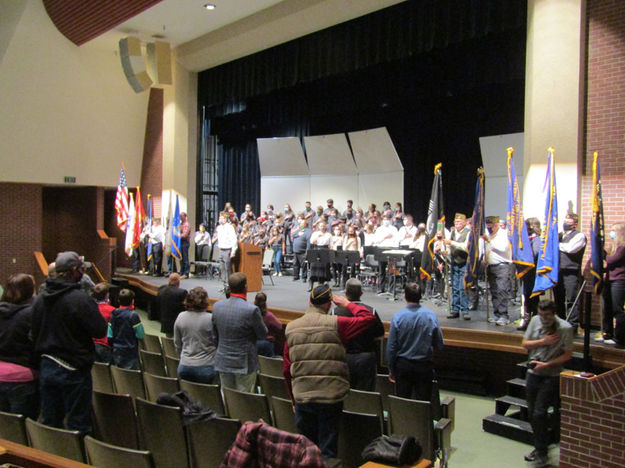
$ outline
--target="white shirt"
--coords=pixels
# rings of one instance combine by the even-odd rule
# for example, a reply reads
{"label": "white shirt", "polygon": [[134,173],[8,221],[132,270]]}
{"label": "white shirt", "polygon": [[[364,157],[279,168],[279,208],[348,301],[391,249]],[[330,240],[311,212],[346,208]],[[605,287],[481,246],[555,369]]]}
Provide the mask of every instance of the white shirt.
{"label": "white shirt", "polygon": [[333,250],[337,250],[337,248],[343,244],[343,235],[338,234],[340,235],[332,235],[330,244],[330,248]]}
{"label": "white shirt", "polygon": [[332,235],[328,232],[315,231],[311,236],[310,241],[311,244],[319,246],[329,246],[332,238]]}
{"label": "white shirt", "polygon": [[510,263],[512,260],[512,256],[511,247],[509,243],[506,229],[500,228],[494,236],[489,236],[489,242],[485,242],[485,248],[486,258],[489,265],[494,265],[502,263]]}
{"label": "white shirt", "polygon": [[[582,249],[586,244],[586,237],[584,233],[579,232],[566,242],[560,241],[559,246],[559,251],[566,253],[575,253]],[[566,231],[564,233],[566,236]]]}
{"label": "white shirt", "polygon": [[413,249],[417,249],[424,253],[425,249],[425,240],[427,236],[423,235],[414,240],[413,239],[409,245],[409,248]]}
{"label": "white shirt", "polygon": [[231,255],[235,253],[237,249],[237,237],[235,229],[233,225],[228,223],[218,225],[216,230],[217,244],[220,249],[232,249]]}
{"label": "white shirt", "polygon": [[152,225],[149,235],[152,243],[163,243],[165,238],[166,231],[164,227],[160,224],[156,225]]}
{"label": "white shirt", "polygon": [[381,247],[398,247],[399,242],[398,239],[398,231],[396,227],[392,225],[382,225],[377,228],[374,234],[373,245]]}
{"label": "white shirt", "polygon": [[211,239],[209,235],[206,231],[202,232],[203,231],[197,231],[195,234],[194,241],[197,247],[198,246],[207,245],[211,246]]}
{"label": "white shirt", "polygon": [[414,224],[410,226],[405,225],[400,228],[398,232],[399,244],[401,246],[409,247],[412,242],[414,237],[417,232],[417,228]]}

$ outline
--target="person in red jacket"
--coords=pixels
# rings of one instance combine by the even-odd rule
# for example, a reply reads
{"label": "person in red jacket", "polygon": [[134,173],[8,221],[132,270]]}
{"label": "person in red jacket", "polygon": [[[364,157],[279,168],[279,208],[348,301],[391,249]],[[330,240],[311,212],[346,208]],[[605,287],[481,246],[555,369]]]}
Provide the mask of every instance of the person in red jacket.
{"label": "person in red jacket", "polygon": [[[97,302],[100,313],[108,325],[110,321],[112,312],[116,308],[109,304],[109,287],[107,283],[103,282],[97,284],[93,289],[92,296]],[[112,363],[112,349],[107,337],[101,338],[94,338],[95,350],[96,356],[95,360],[98,362],[108,363]]]}

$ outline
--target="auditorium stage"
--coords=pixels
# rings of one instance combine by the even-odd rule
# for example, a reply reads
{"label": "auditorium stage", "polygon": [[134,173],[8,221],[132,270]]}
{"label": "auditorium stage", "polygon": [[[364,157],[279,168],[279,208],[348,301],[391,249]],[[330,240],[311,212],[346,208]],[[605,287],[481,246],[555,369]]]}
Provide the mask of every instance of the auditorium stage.
{"label": "auditorium stage", "polygon": [[[526,354],[521,345],[523,333],[516,330],[513,322],[506,326],[499,326],[487,322],[485,303],[481,298],[478,311],[471,311],[471,320],[455,319],[447,319],[448,311],[447,303],[434,300],[423,300],[421,304],[436,313],[443,332],[446,345],[471,348],[501,351],[519,354]],[[267,305],[281,321],[287,322],[296,318],[304,312],[308,304],[308,284],[301,281],[293,281],[291,276],[272,277],[274,285],[268,276],[263,276],[263,290],[267,295]],[[387,330],[392,316],[406,305],[402,295],[398,291],[396,300],[391,300],[388,295],[382,296],[366,287],[361,301],[376,308]],[[613,368],[625,364],[625,350],[620,350],[610,346],[591,343],[591,354],[596,365],[608,368]],[[139,288],[148,294],[155,295],[160,286],[167,284],[167,278],[136,274],[131,274],[127,269],[117,269],[116,276],[128,279],[130,285]],[[193,276],[188,279],[181,280],[181,287],[188,290],[198,285],[206,289],[212,302],[223,298],[221,281],[200,276]],[[520,305],[511,305],[509,309],[511,321],[517,320],[520,316]],[[575,351],[583,352],[583,338],[578,336],[575,340]],[[255,292],[249,292],[247,300],[253,303]],[[342,289],[333,288],[334,293],[344,295]]]}

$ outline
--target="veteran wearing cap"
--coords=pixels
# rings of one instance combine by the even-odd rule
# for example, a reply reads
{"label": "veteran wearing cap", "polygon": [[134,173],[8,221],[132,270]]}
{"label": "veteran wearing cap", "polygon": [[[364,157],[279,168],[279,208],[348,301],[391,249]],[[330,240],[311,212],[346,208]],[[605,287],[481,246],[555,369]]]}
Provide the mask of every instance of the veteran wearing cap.
{"label": "veteran wearing cap", "polygon": [[454,218],[454,228],[451,233],[449,239],[445,239],[445,244],[449,246],[448,254],[450,258],[451,268],[451,279],[452,293],[451,314],[446,317],[451,319],[458,318],[461,314],[464,320],[470,320],[470,316],[468,310],[468,298],[466,294],[463,281],[466,269],[468,254],[468,244],[470,229],[467,225],[466,215],[457,212]]}
{"label": "veteran wearing cap", "polygon": [[488,319],[490,323],[495,323],[500,326],[504,326],[509,323],[508,306],[511,288],[509,271],[512,260],[511,248],[508,239],[506,230],[500,226],[499,216],[490,216],[486,218],[487,234],[481,235],[485,242],[485,255],[484,262],[487,269],[487,277],[494,310],[494,314]]}
{"label": "veteran wearing cap", "polygon": [[[325,458],[336,458],[338,449],[338,435],[344,399],[349,391],[349,374],[346,359],[345,343],[365,331],[375,321],[375,317],[365,306],[350,302],[346,298],[332,295],[330,287],[324,284],[314,288],[310,295],[309,306],[304,315],[288,324],[285,331],[286,341],[284,348],[284,374],[295,409],[296,424],[299,432],[318,445]],[[328,315],[332,302],[347,309],[353,317]]]}

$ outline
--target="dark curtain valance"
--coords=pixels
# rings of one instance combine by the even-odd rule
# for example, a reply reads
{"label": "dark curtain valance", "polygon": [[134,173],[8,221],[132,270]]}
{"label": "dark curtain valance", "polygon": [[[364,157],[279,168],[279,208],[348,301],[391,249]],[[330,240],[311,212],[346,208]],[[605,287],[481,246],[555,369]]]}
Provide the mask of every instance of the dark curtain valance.
{"label": "dark curtain valance", "polygon": [[411,0],[243,58],[200,73],[199,78],[199,101],[201,105],[211,106],[262,94],[335,75],[348,73],[380,64],[396,61],[442,49],[451,48],[455,45],[490,35],[496,35],[525,28],[526,14],[526,0]]}

